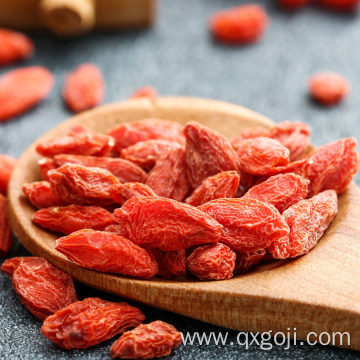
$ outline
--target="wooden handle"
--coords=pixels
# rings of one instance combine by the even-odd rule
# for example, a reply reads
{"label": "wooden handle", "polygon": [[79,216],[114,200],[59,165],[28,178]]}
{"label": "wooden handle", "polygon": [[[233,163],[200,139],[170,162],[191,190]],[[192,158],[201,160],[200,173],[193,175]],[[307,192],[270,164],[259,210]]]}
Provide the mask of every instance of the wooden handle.
{"label": "wooden handle", "polygon": [[59,36],[71,36],[83,34],[92,30],[95,24],[95,5],[94,0],[41,0],[40,5],[40,10],[43,23],[47,28]]}

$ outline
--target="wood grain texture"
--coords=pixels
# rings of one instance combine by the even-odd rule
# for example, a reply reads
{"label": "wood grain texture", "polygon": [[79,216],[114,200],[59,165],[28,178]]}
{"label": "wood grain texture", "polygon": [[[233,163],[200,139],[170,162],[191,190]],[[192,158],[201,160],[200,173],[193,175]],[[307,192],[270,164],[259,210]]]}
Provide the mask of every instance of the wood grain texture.
{"label": "wood grain texture", "polygon": [[[53,249],[56,236],[32,224],[31,217],[35,211],[29,204],[22,194],[22,184],[40,179],[37,164],[38,157],[34,143],[21,157],[11,179],[9,190],[10,217],[15,234],[28,250],[35,255],[43,256],[56,266],[71,274],[75,279],[95,288],[145,303],[153,306],[226,327],[246,331],[265,332],[272,330],[273,334],[279,331],[286,333],[296,327],[297,339],[305,339],[308,332],[349,332],[351,340],[350,348],[360,350],[360,226],[357,218],[360,213],[360,191],[353,183],[339,199],[339,213],[315,249],[307,255],[294,260],[259,266],[251,272],[226,281],[211,282],[166,280],[156,278],[148,281],[131,279],[79,268]],[[183,98],[160,98],[156,100],[139,99],[102,107],[76,116],[63,123],[42,137],[39,141],[64,135],[73,124],[83,124],[94,130],[102,132],[120,122],[137,120],[147,117],[158,117],[184,123],[193,120],[214,128],[230,138],[246,128],[256,126],[270,127],[273,123],[264,117],[242,107],[211,100]],[[337,336],[337,346],[341,345]]]}

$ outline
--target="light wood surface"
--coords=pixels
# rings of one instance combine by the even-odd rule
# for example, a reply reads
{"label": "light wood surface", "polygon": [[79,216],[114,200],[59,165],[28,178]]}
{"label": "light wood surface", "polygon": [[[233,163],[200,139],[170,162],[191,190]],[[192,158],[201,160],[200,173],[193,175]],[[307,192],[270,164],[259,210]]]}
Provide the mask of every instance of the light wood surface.
{"label": "light wood surface", "polygon": [[[31,217],[35,211],[22,195],[22,184],[40,179],[37,164],[38,157],[33,144],[21,157],[11,179],[9,190],[9,201],[11,222],[16,235],[26,248],[35,255],[42,256],[58,267],[71,274],[75,279],[95,288],[174,312],[222,326],[245,331],[264,332],[272,330],[272,334],[281,331],[285,333],[296,328],[297,339],[305,339],[309,332],[320,334],[324,332],[348,332],[351,337],[351,348],[360,350],[360,228],[359,222],[360,206],[359,190],[353,183],[339,199],[339,213],[315,249],[307,255],[294,260],[260,266],[250,273],[225,281],[204,282],[192,280],[172,281],[156,278],[146,281],[105,274],[81,268],[68,261],[53,248],[56,236],[32,224]],[[137,120],[147,117],[158,117],[184,123],[194,120],[209,126],[229,137],[236,135],[245,128],[256,126],[270,127],[273,123],[266,118],[242,107],[211,100],[183,98],[161,98],[151,101],[146,99],[130,100],[122,103],[101,107],[74,117],[58,126],[39,140],[63,136],[73,124],[83,124],[94,130],[102,132],[120,122]],[[336,345],[341,346],[338,336]]]}

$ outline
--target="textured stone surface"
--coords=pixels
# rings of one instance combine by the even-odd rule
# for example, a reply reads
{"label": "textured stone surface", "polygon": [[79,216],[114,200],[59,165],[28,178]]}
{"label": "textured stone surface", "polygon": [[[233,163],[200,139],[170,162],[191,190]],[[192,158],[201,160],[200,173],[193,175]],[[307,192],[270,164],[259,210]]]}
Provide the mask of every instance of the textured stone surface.
{"label": "textured stone surface", "polygon": [[[67,118],[70,114],[63,106],[60,95],[64,74],[82,62],[90,61],[96,63],[103,70],[107,85],[106,103],[117,101],[128,97],[136,87],[153,84],[164,95],[171,94],[213,98],[240,104],[255,110],[276,121],[288,119],[306,121],[313,129],[312,141],[316,146],[343,137],[354,136],[360,139],[359,115],[360,111],[360,74],[358,70],[360,17],[355,15],[338,15],[309,8],[293,15],[279,11],[273,4],[274,0],[256,1],[265,4],[271,17],[271,24],[263,41],[258,44],[241,48],[224,46],[213,41],[207,32],[207,20],[210,14],[224,6],[238,5],[238,0],[189,0],[173,1],[161,0],[159,4],[159,20],[152,30],[131,31],[115,34],[93,34],[80,39],[62,41],[46,36],[35,36],[36,54],[27,64],[44,64],[56,75],[56,85],[50,97],[43,103],[28,113],[6,124],[0,124],[0,152],[18,156],[40,135]],[[65,351],[56,347],[39,334],[41,324],[21,305],[12,291],[10,281],[5,275],[0,274],[0,359],[108,359],[111,340],[88,350]],[[299,345],[286,350],[280,346],[266,352],[254,344],[248,350],[236,345],[237,332],[229,331],[227,346],[207,345],[182,346],[173,353],[172,359],[310,359],[353,359],[359,357],[359,353],[330,347]],[[352,88],[351,96],[339,107],[326,109],[318,106],[307,98],[306,83],[309,76],[319,70],[338,71],[350,80]],[[141,305],[148,321],[159,319],[170,322],[181,331],[227,333],[224,329]],[[122,300],[77,284],[79,297],[97,296],[118,301]],[[16,242],[9,257],[27,255],[26,251]],[[8,70],[1,69],[0,74]]]}

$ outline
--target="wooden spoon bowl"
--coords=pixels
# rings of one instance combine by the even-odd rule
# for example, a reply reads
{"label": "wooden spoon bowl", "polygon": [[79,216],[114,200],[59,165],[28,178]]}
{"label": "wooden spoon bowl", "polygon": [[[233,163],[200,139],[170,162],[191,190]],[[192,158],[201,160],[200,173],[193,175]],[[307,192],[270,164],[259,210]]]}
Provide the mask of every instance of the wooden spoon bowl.
{"label": "wooden spoon bowl", "polygon": [[296,329],[296,338],[305,340],[309,332],[321,333],[346,332],[350,334],[350,344],[345,336],[342,344],[338,335],[333,344],[360,350],[360,241],[358,217],[360,213],[359,190],[353,183],[339,199],[339,213],[315,249],[307,255],[291,261],[285,261],[258,267],[253,271],[226,281],[216,281],[202,282],[189,279],[167,280],[156,278],[149,280],[138,280],[85,269],[70,262],[53,248],[57,236],[34,225],[31,220],[35,210],[21,193],[23,184],[41,179],[36,162],[40,158],[35,150],[36,144],[46,139],[64,136],[73,124],[82,124],[97,132],[103,132],[119,123],[153,117],[177,121],[184,124],[190,121],[197,121],[219,131],[226,136],[233,137],[246,128],[257,126],[268,128],[274,124],[270,120],[245,108],[218,101],[187,98],[160,98],[152,101],[147,99],[131,100],[99,108],[76,116],[54,128],[26,150],[18,162],[9,186],[9,202],[11,225],[20,242],[34,255],[44,257],[59,268],[69,273],[75,279],[92,287],[160,308],[226,327],[245,331],[264,332],[270,331],[287,333]]}

